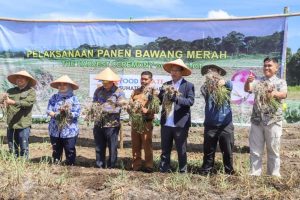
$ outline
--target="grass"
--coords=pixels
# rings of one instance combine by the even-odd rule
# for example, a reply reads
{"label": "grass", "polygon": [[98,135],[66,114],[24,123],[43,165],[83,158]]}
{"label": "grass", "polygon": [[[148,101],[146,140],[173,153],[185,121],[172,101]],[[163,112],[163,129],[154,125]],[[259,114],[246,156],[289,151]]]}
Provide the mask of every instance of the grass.
{"label": "grass", "polygon": [[[90,199],[188,199],[295,199],[299,197],[299,189],[300,185],[299,172],[297,167],[292,168],[288,167],[290,160],[297,160],[300,156],[300,152],[296,147],[292,149],[283,149],[282,157],[290,159],[284,161],[284,170],[290,170],[280,179],[268,176],[254,177],[248,175],[249,171],[249,155],[243,151],[237,151],[234,155],[234,166],[237,174],[231,176],[224,174],[223,170],[221,153],[217,151],[215,165],[218,174],[207,176],[202,176],[197,173],[202,163],[202,153],[197,151],[193,154],[188,152],[188,165],[189,173],[183,174],[175,172],[163,174],[158,172],[158,167],[160,160],[159,151],[155,150],[154,159],[155,172],[151,174],[123,170],[131,161],[128,157],[131,151],[128,148],[128,153],[119,160],[119,169],[113,170],[79,166],[69,167],[58,165],[51,165],[51,157],[45,157],[45,153],[49,155],[51,145],[47,142],[35,143],[30,143],[30,151],[36,157],[42,157],[31,161],[27,161],[23,159],[16,159],[7,152],[7,145],[0,142],[0,199],[40,199],[44,198],[51,199],[69,199],[73,198]],[[244,131],[237,131],[236,144],[242,148],[247,137]],[[171,165],[174,170],[178,169],[177,154],[172,152],[172,160]],[[188,137],[194,144],[202,141],[197,133]],[[289,129],[291,134],[297,135],[297,129]],[[5,133],[5,130],[0,130],[0,134]],[[84,154],[78,149],[80,156]],[[30,195],[38,195],[30,198]],[[296,139],[289,136],[289,139]],[[93,158],[90,162],[94,162]]]}
{"label": "grass", "polygon": [[[3,140],[1,136],[0,143],[0,191],[1,193],[0,197],[4,199],[19,198],[23,198],[23,195],[32,189],[38,187],[52,187],[59,188],[65,186],[68,182],[68,172],[66,168],[58,174],[54,174],[53,171],[56,167],[49,164],[51,160],[47,156],[45,159],[41,159],[38,163],[31,162],[23,158],[24,157],[15,158],[13,154],[10,154],[7,150],[6,145],[3,144]],[[36,148],[46,148],[50,144],[47,143],[43,144],[32,144],[32,150]]]}
{"label": "grass", "polygon": [[288,86],[288,92],[292,92],[297,91],[295,92],[300,92],[300,86]]}
{"label": "grass", "polygon": [[290,100],[296,100],[300,101],[300,86],[288,86],[288,92],[287,99]]}
{"label": "grass", "polygon": [[[173,198],[188,199],[192,198],[213,199],[225,198],[232,199],[277,199],[294,198],[293,194],[299,186],[300,181],[297,172],[291,172],[289,176],[281,179],[266,176],[254,177],[248,175],[248,155],[242,154],[238,154],[233,161],[239,174],[233,176],[225,175],[222,171],[220,156],[217,159],[216,164],[220,169],[216,175],[210,176],[202,176],[193,173],[181,174],[176,172],[165,174],[158,173],[148,174],[125,171],[124,168],[110,173],[110,170],[101,171],[97,176],[103,176],[105,180],[103,190],[106,190],[111,199],[124,199],[132,197],[137,190],[139,196],[145,193],[151,195],[160,195],[161,199],[168,199]],[[70,175],[70,169],[63,166],[55,166],[49,164],[49,160],[45,159],[37,163],[32,163],[22,159],[16,159],[1,147],[0,154],[0,185],[1,197],[5,199],[26,197],[26,194],[34,188],[52,188],[53,190],[66,191],[66,187],[80,186],[80,179],[76,181]],[[197,160],[190,160],[188,165],[198,169],[202,164]],[[159,157],[155,157],[156,167],[159,161]],[[176,167],[177,162],[173,161],[172,165]],[[77,177],[83,178],[83,174]]]}

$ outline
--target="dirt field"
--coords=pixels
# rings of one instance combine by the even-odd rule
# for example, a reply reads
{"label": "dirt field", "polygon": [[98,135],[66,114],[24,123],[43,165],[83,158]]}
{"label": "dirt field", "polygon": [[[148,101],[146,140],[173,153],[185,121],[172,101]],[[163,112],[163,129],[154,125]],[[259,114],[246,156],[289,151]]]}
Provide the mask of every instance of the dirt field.
{"label": "dirt field", "polygon": [[[34,125],[30,141],[30,162],[12,159],[7,153],[6,137],[4,131],[4,125],[2,125],[1,132],[3,140],[1,147],[0,164],[0,199],[300,199],[300,144],[299,125],[286,125],[283,133],[281,150],[282,166],[281,171],[282,175],[281,179],[266,176],[258,177],[252,177],[248,176],[249,164],[248,131],[248,127],[235,127],[235,136],[234,166],[238,173],[232,176],[224,175],[222,171],[221,153],[219,151],[216,156],[216,166],[217,174],[209,177],[200,176],[197,172],[202,163],[203,149],[203,127],[192,127],[188,139],[188,162],[189,174],[172,173],[164,174],[157,172],[157,166],[159,162],[160,144],[159,127],[155,127],[153,141],[156,172],[151,174],[130,171],[131,155],[130,126],[124,124],[124,149],[119,151],[119,169],[95,169],[95,152],[91,127],[82,127],[77,146],[77,166],[70,167],[50,164],[51,156],[51,147],[47,133],[47,125]],[[176,169],[177,161],[175,150],[172,155],[174,169]]]}

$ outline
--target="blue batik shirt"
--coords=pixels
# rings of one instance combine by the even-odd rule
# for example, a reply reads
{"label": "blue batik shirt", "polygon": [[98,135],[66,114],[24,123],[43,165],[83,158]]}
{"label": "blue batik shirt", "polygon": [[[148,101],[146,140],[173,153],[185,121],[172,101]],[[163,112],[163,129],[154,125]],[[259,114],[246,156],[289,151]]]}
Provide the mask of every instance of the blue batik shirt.
{"label": "blue batik shirt", "polygon": [[[205,116],[204,125],[209,126],[222,126],[227,125],[232,122],[232,112],[230,104],[230,101],[226,102],[220,107],[217,106],[214,101],[212,96],[210,95],[209,94],[205,86],[201,86],[201,92],[205,99],[206,104],[205,105]],[[229,91],[232,91],[232,82],[230,81],[226,81],[225,86]]]}
{"label": "blue batik shirt", "polygon": [[63,95],[59,93],[53,95],[50,99],[48,103],[47,112],[48,116],[51,111],[55,113],[59,113],[59,108],[66,103],[70,105],[71,105],[71,119],[68,119],[68,124],[60,130],[59,131],[58,125],[55,119],[55,117],[51,117],[49,124],[48,131],[49,129],[49,135],[53,137],[68,138],[74,137],[78,135],[79,133],[78,119],[80,114],[80,104],[77,97],[73,94],[74,93],[69,91],[67,95]]}
{"label": "blue batik shirt", "polygon": [[93,102],[99,102],[102,106],[102,114],[103,116],[101,121],[94,122],[96,126],[105,127],[119,127],[120,125],[120,115],[122,107],[120,102],[125,99],[125,95],[123,91],[119,88],[117,86],[113,85],[111,89],[107,90],[102,86],[96,89],[94,93],[93,100]]}

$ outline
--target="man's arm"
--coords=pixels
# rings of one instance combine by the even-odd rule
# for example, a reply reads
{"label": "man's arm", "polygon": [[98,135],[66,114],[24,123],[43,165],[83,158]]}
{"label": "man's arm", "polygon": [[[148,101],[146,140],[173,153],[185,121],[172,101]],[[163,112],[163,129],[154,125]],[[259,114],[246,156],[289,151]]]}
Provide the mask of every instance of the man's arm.
{"label": "man's arm", "polygon": [[248,77],[246,82],[244,86],[244,91],[247,92],[251,93],[252,91],[251,83],[254,81],[255,77],[255,75],[254,77],[251,73]]}
{"label": "man's arm", "polygon": [[273,90],[275,91],[272,91],[271,95],[275,98],[279,100],[284,99],[287,97],[287,85],[286,81],[282,80],[282,83],[280,88],[279,91]]}
{"label": "man's arm", "polygon": [[[189,85],[187,97],[183,97],[181,96],[177,97],[177,103],[182,106],[192,106],[194,103],[195,94],[194,87],[194,86],[191,82]],[[188,84],[187,82],[186,84]]]}
{"label": "man's arm", "polygon": [[32,88],[31,91],[29,91],[27,96],[23,99],[18,100],[20,101],[13,100],[8,97],[6,101],[7,105],[14,105],[19,106],[24,108],[29,107],[30,107],[35,103],[36,99],[36,94],[34,90]]}

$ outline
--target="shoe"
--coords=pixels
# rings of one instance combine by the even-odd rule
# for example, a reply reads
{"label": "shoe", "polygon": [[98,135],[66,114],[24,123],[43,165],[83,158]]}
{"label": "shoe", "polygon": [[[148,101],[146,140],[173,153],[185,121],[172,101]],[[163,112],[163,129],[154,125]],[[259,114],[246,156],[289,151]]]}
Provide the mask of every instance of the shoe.
{"label": "shoe", "polygon": [[134,168],[136,169],[132,168],[133,171],[144,171],[140,168]]}
{"label": "shoe", "polygon": [[146,168],[142,170],[143,172],[148,173],[153,173],[153,168]]}
{"label": "shoe", "polygon": [[225,171],[226,174],[231,175],[236,175],[237,173],[233,170],[229,171]]}
{"label": "shoe", "polygon": [[159,169],[161,173],[171,173],[173,171],[169,168],[170,169],[163,169],[161,168]]}
{"label": "shoe", "polygon": [[212,172],[211,170],[203,169],[202,167],[199,171],[199,174],[203,176],[207,176],[213,173]]}

